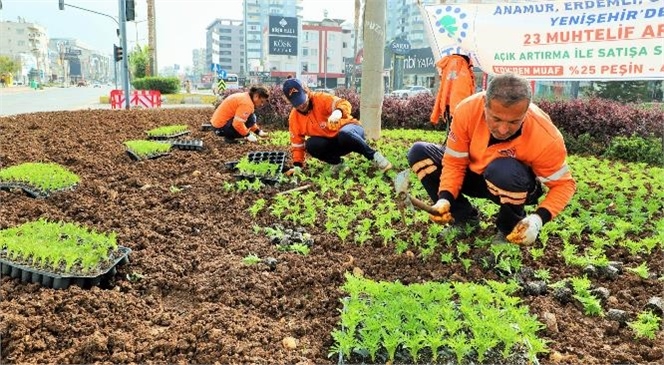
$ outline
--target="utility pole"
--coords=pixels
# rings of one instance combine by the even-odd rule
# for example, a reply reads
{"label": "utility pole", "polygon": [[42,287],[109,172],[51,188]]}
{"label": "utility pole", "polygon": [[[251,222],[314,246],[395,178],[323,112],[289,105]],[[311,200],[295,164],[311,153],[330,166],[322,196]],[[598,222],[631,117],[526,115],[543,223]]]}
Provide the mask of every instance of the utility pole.
{"label": "utility pole", "polygon": [[148,66],[149,68],[147,74],[149,76],[157,76],[158,74],[157,56],[156,31],[155,4],[154,0],[147,0],[148,37],[149,59]]}
{"label": "utility pole", "polygon": [[120,40],[121,46],[124,51],[124,56],[121,61],[122,79],[122,83],[125,96],[125,109],[130,109],[130,95],[129,80],[128,59],[127,48],[126,15],[126,0],[118,0],[119,6],[119,18]]}
{"label": "utility pole", "polygon": [[360,14],[362,8],[361,4],[361,0],[355,0],[354,17],[354,30],[355,34],[354,41],[353,66],[351,74],[350,83],[350,88],[356,90],[356,72],[357,66],[355,62],[357,58],[359,38],[361,33],[359,24]]}
{"label": "utility pole", "polygon": [[360,99],[362,122],[366,126],[367,138],[377,140],[380,136],[381,125],[382,105],[384,94],[384,87],[383,76],[384,60],[386,9],[384,0],[366,0],[365,6],[363,28],[364,52],[364,57],[362,65],[362,85]]}

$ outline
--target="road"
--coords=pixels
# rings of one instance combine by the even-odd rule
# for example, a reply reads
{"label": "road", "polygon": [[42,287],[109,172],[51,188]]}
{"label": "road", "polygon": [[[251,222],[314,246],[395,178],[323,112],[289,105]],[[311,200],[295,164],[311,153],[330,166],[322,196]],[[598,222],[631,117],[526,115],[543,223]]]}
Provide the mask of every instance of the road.
{"label": "road", "polygon": [[0,88],[0,116],[5,116],[43,111],[51,111],[74,110],[93,108],[109,108],[108,104],[104,105],[99,103],[99,97],[104,95],[108,96],[113,87],[107,86],[103,86],[100,88],[95,88],[91,86],[85,87],[74,87],[62,88],[56,87],[46,88],[42,90],[35,90],[25,87]]}

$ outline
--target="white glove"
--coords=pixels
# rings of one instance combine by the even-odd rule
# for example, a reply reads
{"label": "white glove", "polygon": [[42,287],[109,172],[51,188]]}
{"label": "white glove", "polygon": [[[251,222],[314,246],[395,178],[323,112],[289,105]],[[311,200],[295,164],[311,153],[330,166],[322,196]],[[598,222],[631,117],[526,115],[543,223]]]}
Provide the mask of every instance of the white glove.
{"label": "white glove", "polygon": [[291,168],[284,173],[287,176],[291,176],[298,175],[302,174],[302,168],[298,166],[295,166]]}
{"label": "white glove", "polygon": [[445,224],[449,223],[453,220],[452,216],[450,212],[451,204],[447,199],[440,199],[431,207],[439,213],[438,215],[430,215],[430,219],[435,222],[441,224]]}
{"label": "white glove", "polygon": [[332,113],[328,118],[328,122],[332,122],[332,123],[336,122],[340,120],[342,116],[342,112],[338,109],[335,109]]}
{"label": "white glove", "polygon": [[264,137],[268,136],[268,133],[263,131],[264,130],[259,130],[258,132],[258,136],[260,137]]}
{"label": "white glove", "polygon": [[536,214],[530,214],[519,222],[514,228],[510,234],[506,237],[510,242],[521,245],[529,245],[533,243],[536,239],[543,224],[542,220],[540,216]]}
{"label": "white glove", "polygon": [[252,142],[257,142],[258,140],[257,136],[253,133],[250,132],[246,137],[245,137],[247,141]]}

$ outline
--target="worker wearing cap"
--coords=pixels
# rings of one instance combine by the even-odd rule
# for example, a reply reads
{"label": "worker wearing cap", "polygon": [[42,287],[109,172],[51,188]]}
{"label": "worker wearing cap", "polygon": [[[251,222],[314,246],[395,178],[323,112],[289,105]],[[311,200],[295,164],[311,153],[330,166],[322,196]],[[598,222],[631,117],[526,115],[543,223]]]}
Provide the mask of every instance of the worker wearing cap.
{"label": "worker wearing cap", "polygon": [[332,172],[338,172],[344,168],[342,157],[352,152],[358,153],[373,162],[374,166],[383,172],[388,170],[393,166],[381,153],[371,148],[366,142],[363,128],[358,120],[351,116],[351,104],[346,100],[327,93],[317,92],[312,92],[297,79],[289,78],[283,83],[283,93],[293,107],[289,116],[289,127],[291,148],[294,168],[289,170],[287,174],[298,172],[305,166],[305,154],[308,153],[313,157],[332,165]]}

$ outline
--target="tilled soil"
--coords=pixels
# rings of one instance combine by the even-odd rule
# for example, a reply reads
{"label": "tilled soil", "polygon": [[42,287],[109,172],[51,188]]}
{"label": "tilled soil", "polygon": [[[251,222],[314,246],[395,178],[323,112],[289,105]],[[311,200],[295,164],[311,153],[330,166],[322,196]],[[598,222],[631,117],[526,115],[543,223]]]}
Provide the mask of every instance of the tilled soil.
{"label": "tilled soil", "polygon": [[[308,257],[277,251],[265,236],[254,233],[252,226],[270,226],[274,219],[268,216],[251,217],[246,210],[257,197],[274,195],[280,188],[271,186],[258,193],[223,192],[222,183],[235,181],[223,163],[241,158],[250,151],[287,150],[287,146],[227,144],[199,127],[211,117],[212,108],[159,110],[50,112],[0,118],[0,168],[36,161],[59,163],[82,177],[80,185],[73,191],[55,194],[45,199],[33,199],[19,192],[0,191],[0,230],[40,218],[78,223],[103,232],[117,232],[119,244],[132,249],[129,265],[120,266],[111,283],[103,287],[55,290],[3,276],[0,285],[0,316],[1,362],[21,364],[52,363],[109,363],[333,364],[337,357],[327,358],[332,342],[330,334],[337,324],[344,273],[358,267],[371,279],[408,283],[435,280],[479,281],[498,278],[496,274],[474,267],[467,273],[458,265],[448,266],[437,260],[423,261],[415,256],[395,254],[394,246],[384,246],[380,240],[361,246],[341,243],[338,238],[325,234],[323,226],[307,230],[316,240]],[[551,295],[523,296],[523,300],[540,319],[548,311],[556,320],[540,334],[550,341],[550,354],[542,356],[541,363],[613,364],[618,363],[664,363],[664,336],[661,331],[655,340],[634,340],[632,330],[604,317],[588,317],[574,303],[562,304]],[[145,138],[144,131],[161,125],[188,123],[192,132],[188,138],[203,139],[205,146],[202,152],[174,151],[169,155],[152,160],[133,162],[125,152],[122,141]],[[593,283],[608,288],[611,294],[604,307],[626,310],[633,319],[651,296],[664,294],[664,282],[655,279],[645,280],[624,274],[615,279],[593,279]],[[582,274],[577,269],[566,266],[554,241],[545,256],[536,262],[525,260],[534,268],[550,268],[553,280]],[[264,264],[245,266],[241,259],[251,253],[278,260],[274,270]],[[664,265],[661,252],[648,260],[651,270],[661,276]],[[298,340],[295,350],[284,349],[282,339],[290,336]]]}

